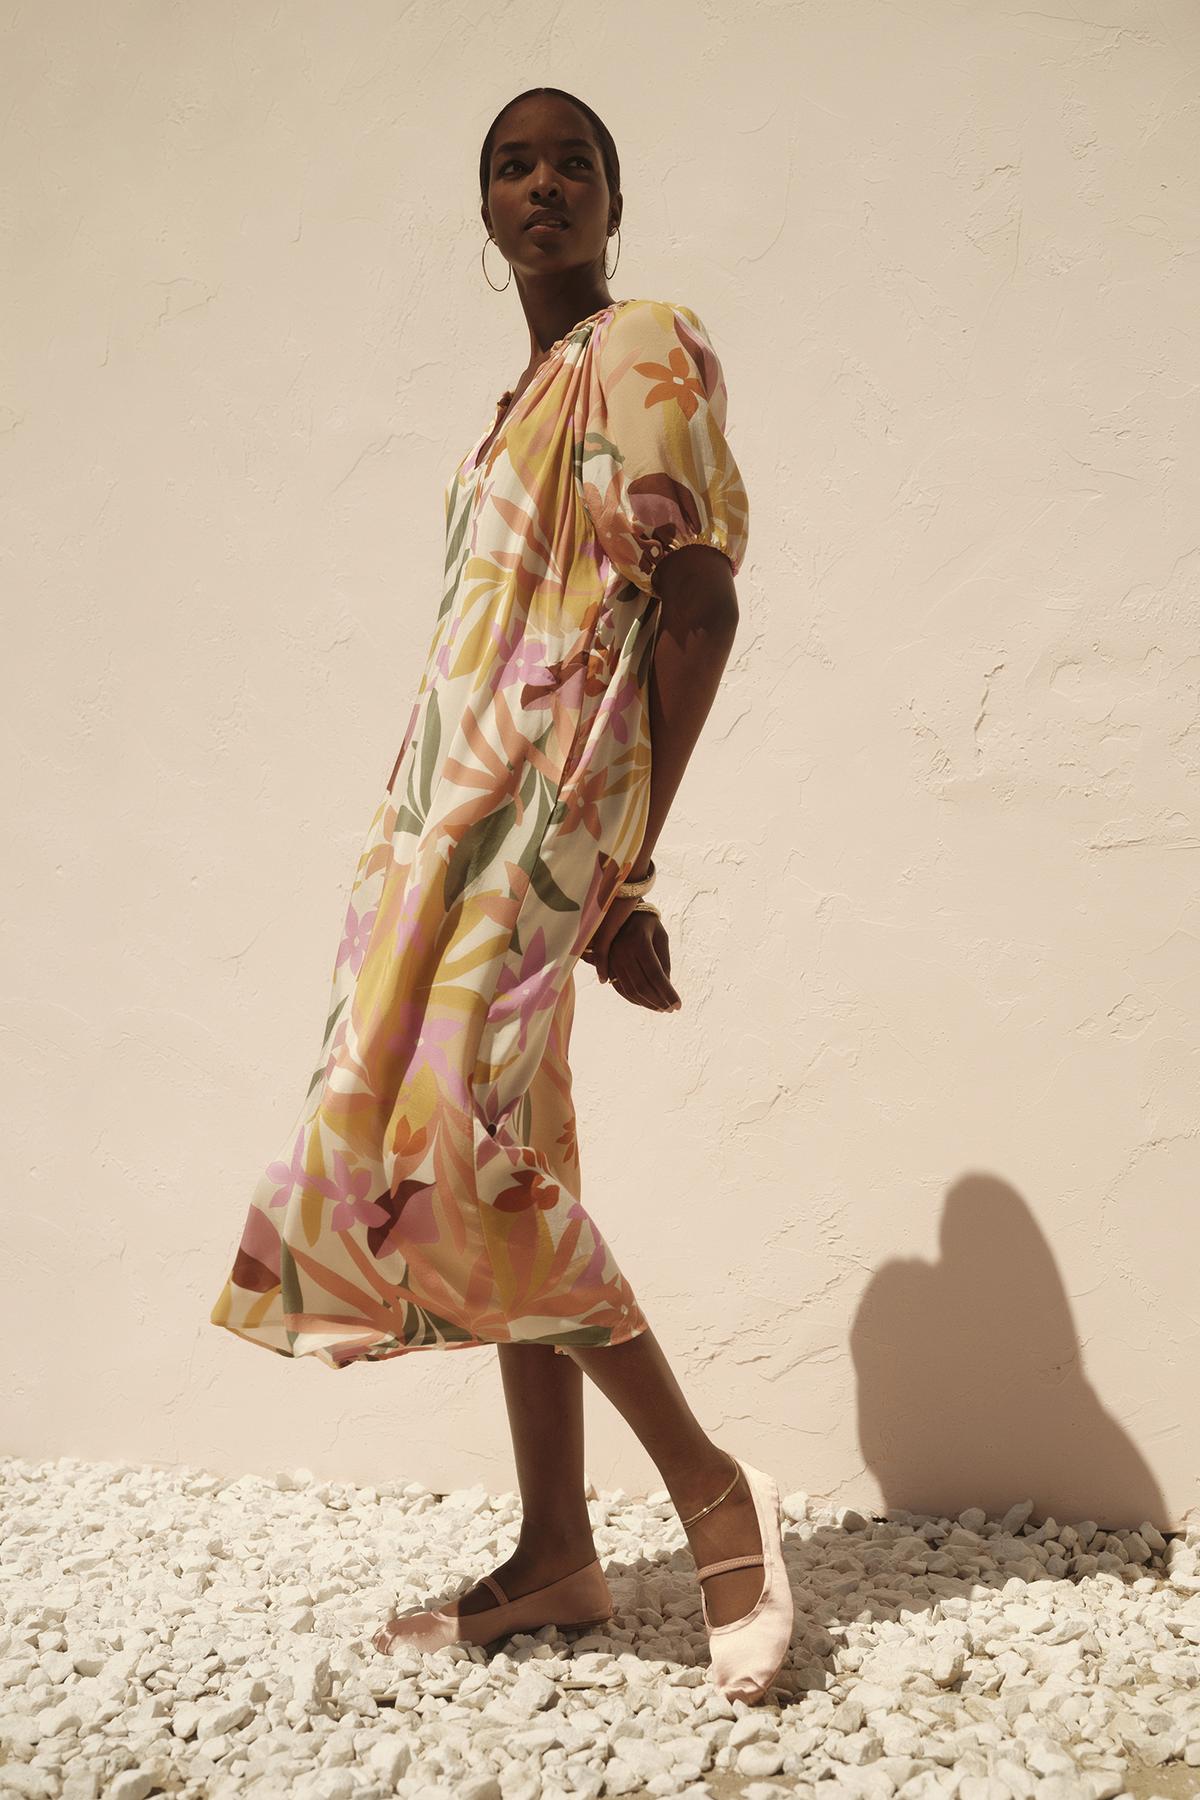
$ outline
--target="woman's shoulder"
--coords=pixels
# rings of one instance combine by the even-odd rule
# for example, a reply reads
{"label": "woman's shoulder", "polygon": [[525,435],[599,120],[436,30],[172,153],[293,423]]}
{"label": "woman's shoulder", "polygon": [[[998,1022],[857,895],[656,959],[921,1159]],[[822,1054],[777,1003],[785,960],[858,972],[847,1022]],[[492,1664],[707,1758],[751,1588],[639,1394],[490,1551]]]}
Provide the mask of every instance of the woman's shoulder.
{"label": "woman's shoulder", "polygon": [[619,323],[623,326],[670,326],[674,317],[679,316],[695,327],[703,330],[702,322],[697,312],[690,306],[681,302],[649,297],[632,299],[615,303],[607,321],[610,330]]}
{"label": "woman's shoulder", "polygon": [[593,347],[603,361],[610,364],[615,356],[624,367],[625,360],[638,354],[651,359],[667,357],[673,348],[679,347],[696,356],[711,351],[711,341],[703,321],[694,308],[682,302],[646,297],[617,302],[599,322]]}

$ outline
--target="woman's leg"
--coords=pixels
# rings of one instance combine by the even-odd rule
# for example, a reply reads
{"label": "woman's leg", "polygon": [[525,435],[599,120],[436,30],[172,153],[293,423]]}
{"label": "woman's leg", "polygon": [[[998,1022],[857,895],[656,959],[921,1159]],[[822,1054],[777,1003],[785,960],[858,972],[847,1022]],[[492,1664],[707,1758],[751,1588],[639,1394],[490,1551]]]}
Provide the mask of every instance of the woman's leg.
{"label": "woman's leg", "polygon": [[[625,1418],[657,1467],[682,1522],[719,1497],[735,1472],[729,1457],[709,1437],[695,1417],[653,1333],[649,1330],[618,1346],[571,1347],[566,1358],[549,1353],[550,1361],[575,1361]],[[684,1532],[697,1565],[763,1550],[755,1505],[740,1474],[729,1496]],[[732,1622],[753,1607],[763,1586],[764,1568],[752,1566],[707,1577],[704,1589],[709,1618],[714,1625]]]}
{"label": "woman's leg", "polygon": [[[728,1457],[707,1435],[695,1417],[653,1333],[649,1330],[620,1346],[573,1348],[559,1357],[549,1345],[498,1345],[523,1512],[517,1549],[494,1573],[512,1599],[585,1565],[595,1553],[584,1488],[584,1426],[582,1376],[585,1372],[626,1419],[657,1467],[682,1521],[721,1495],[735,1471]],[[762,1550],[754,1502],[740,1476],[728,1497],[684,1532],[697,1565]],[[751,1609],[763,1586],[763,1567],[753,1566],[708,1577],[704,1588],[711,1623],[729,1623]],[[481,1585],[459,1600],[459,1612],[470,1615],[496,1604],[490,1590]]]}
{"label": "woman's leg", "polygon": [[[522,1520],[517,1547],[508,1561],[493,1571],[508,1597],[514,1599],[585,1565],[596,1555],[584,1487],[583,1371],[569,1356],[557,1355],[551,1345],[502,1344],[497,1347],[522,1503]],[[497,1603],[489,1589],[481,1585],[459,1601],[459,1613],[471,1615]]]}

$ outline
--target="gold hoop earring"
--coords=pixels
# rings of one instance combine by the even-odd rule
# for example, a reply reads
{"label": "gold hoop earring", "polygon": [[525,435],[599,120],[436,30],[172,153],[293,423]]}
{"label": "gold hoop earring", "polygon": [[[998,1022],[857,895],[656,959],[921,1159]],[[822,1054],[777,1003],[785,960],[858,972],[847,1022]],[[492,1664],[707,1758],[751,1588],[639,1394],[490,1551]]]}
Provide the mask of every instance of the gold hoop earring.
{"label": "gold hoop earring", "polygon": [[508,280],[499,287],[491,282],[487,272],[485,259],[487,243],[496,241],[489,236],[485,240],[484,244],[481,249],[481,262],[485,278],[493,291],[504,291],[511,282],[512,265],[508,263],[509,273]]}
{"label": "gold hoop earring", "polygon": [[620,254],[620,228],[618,225],[616,233],[618,242],[617,263],[615,263],[612,271],[605,270],[605,279],[610,280],[615,273]]}

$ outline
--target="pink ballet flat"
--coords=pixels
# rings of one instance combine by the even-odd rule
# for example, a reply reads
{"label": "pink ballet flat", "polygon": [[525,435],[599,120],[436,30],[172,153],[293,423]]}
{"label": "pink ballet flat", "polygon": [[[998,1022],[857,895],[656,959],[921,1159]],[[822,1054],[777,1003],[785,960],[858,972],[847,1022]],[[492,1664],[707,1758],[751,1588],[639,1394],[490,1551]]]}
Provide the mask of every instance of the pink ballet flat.
{"label": "pink ballet flat", "polygon": [[[702,1589],[702,1611],[711,1649],[710,1681],[726,1698],[752,1704],[761,1699],[773,1682],[788,1654],[794,1623],[794,1605],[783,1555],[781,1506],[777,1485],[770,1476],[731,1457],[746,1483],[754,1500],[763,1552],[741,1555],[708,1564],[697,1569],[698,1580],[729,1570],[759,1565],[764,1566],[764,1583],[756,1604],[741,1618],[722,1625],[711,1625]],[[718,1504],[736,1486],[737,1475],[722,1495],[683,1523],[687,1526]]]}
{"label": "pink ballet flat", "polygon": [[391,1618],[371,1640],[373,1647],[388,1656],[397,1646],[429,1652],[453,1644],[485,1645],[518,1632],[531,1633],[548,1624],[571,1629],[602,1624],[613,1615],[612,1596],[597,1557],[585,1566],[511,1601],[493,1575],[483,1575],[480,1583],[490,1589],[499,1604],[474,1614],[458,1615],[457,1604],[477,1583],[469,1583],[447,1607],[421,1609]]}

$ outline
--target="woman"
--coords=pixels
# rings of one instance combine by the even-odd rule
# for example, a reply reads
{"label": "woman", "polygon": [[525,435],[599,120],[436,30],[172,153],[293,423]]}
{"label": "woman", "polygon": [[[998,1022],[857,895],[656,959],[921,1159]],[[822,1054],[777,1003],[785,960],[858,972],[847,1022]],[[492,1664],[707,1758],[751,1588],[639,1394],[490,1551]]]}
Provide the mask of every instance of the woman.
{"label": "woman", "polygon": [[446,585],[418,694],[395,766],[361,852],[337,960],[322,1056],[287,1151],[260,1180],[213,1323],[286,1356],[314,1355],[333,1368],[425,1350],[497,1345],[524,1510],[514,1555],[453,1602],[388,1620],[374,1646],[486,1643],[514,1631],[599,1622],[613,1609],[595,1551],[584,1492],[582,1375],[594,1380],[633,1428],[663,1476],[697,1562],[714,1683],[732,1698],[761,1699],[786,1655],[793,1621],[774,1480],[717,1447],[698,1424],[608,1246],[582,1205],[568,1052],[579,958],[630,1005],[677,1011],[666,929],[645,896],[654,882],[653,848],[719,684],[737,627],[736,575],[749,536],[746,493],[724,435],[727,390],[702,321],[685,305],[610,298],[603,257],[623,210],[616,146],[593,110],[558,88],[533,88],[510,102],[491,124],[479,159],[483,224],[512,269],[530,333],[530,362],[446,487]]}

